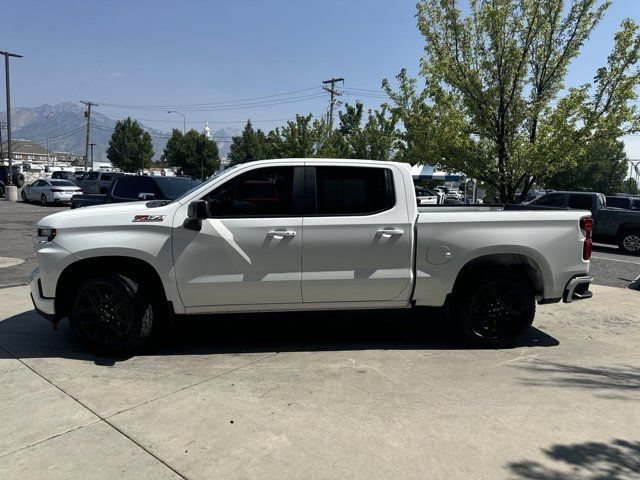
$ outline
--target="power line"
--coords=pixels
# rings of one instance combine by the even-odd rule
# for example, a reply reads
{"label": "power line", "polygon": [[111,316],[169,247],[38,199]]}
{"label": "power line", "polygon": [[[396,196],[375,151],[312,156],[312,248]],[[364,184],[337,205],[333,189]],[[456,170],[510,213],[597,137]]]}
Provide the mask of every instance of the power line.
{"label": "power line", "polygon": [[99,102],[104,106],[131,108],[168,109],[175,108],[186,109],[221,105],[243,103],[273,98],[283,96],[288,96],[294,94],[318,89],[318,86],[275,94],[263,96],[241,99],[220,101],[203,103],[191,104],[158,105],[142,105],[122,104],[118,104],[106,102]]}

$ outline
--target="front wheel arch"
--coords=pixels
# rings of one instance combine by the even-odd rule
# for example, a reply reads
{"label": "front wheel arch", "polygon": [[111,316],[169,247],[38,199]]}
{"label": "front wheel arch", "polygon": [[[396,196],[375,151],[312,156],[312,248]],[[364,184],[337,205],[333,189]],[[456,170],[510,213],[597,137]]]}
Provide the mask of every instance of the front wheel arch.
{"label": "front wheel arch", "polygon": [[169,316],[173,316],[173,308],[167,300],[166,293],[160,276],[154,267],[147,262],[134,257],[118,256],[103,256],[80,260],[67,266],[61,274],[57,282],[55,298],[55,312],[58,320],[68,316],[71,310],[73,293],[75,289],[82,280],[98,272],[105,274],[121,274],[143,283],[153,295],[155,302],[171,306],[167,311]]}

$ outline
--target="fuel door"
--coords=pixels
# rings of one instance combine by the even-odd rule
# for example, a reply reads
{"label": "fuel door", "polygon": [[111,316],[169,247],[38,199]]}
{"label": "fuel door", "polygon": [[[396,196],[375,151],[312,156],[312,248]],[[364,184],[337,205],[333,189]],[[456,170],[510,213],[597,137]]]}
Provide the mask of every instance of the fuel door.
{"label": "fuel door", "polygon": [[431,246],[427,251],[427,263],[435,265],[440,265],[448,263],[451,259],[452,255],[448,247],[444,246]]}

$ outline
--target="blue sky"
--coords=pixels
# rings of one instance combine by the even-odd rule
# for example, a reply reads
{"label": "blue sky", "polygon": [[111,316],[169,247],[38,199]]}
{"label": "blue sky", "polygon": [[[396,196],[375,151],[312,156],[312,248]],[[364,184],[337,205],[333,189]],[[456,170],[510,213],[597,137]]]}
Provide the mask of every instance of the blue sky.
{"label": "blue sky", "polygon": [[[32,106],[84,99],[120,105],[182,105],[250,98],[318,87],[321,81],[334,76],[345,77],[345,88],[378,90],[383,77],[392,78],[403,66],[416,75],[424,42],[415,25],[415,0],[283,1],[215,1],[115,0],[49,1],[21,0],[4,3],[0,48],[23,54],[24,58],[12,62],[12,102],[14,106]],[[206,119],[212,127],[237,126],[250,117],[262,128],[269,129],[283,122],[265,120],[291,118],[297,113],[323,114],[328,100],[320,95],[289,103],[241,109],[185,112],[191,126],[199,128]],[[640,18],[640,0],[614,0],[604,20],[597,28],[567,77],[567,86],[589,81],[598,66],[603,65],[611,48],[613,35],[624,17]],[[130,114],[149,126],[164,129],[182,126],[181,116],[167,114],[165,110],[150,111],[100,106],[99,111],[116,119]],[[640,159],[640,135],[625,139],[630,157]],[[363,96],[364,105],[374,107],[380,100]],[[290,97],[307,96],[315,91],[304,91]],[[350,95],[341,99],[353,102],[357,97]]]}

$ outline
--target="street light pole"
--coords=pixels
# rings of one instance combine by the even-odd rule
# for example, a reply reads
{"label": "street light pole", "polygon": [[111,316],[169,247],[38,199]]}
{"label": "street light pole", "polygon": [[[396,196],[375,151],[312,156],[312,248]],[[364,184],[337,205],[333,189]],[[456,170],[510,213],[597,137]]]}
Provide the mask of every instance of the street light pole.
{"label": "street light pole", "polygon": [[[7,145],[9,168],[9,177],[6,191],[8,200],[17,201],[17,187],[14,192],[12,162],[11,116],[10,89],[9,57],[23,58],[21,55],[4,51],[0,51],[0,54],[4,55],[5,59],[6,96],[7,112],[7,139],[8,145]],[[15,199],[11,197],[15,194]]]}
{"label": "street light pole", "polygon": [[53,113],[55,112],[51,111],[47,114],[45,121],[46,142],[47,154],[47,166],[50,166],[50,152],[49,146],[48,125],[48,120],[50,115],[55,114]]}
{"label": "street light pole", "polygon": [[186,119],[185,115],[178,111],[174,110],[168,110],[167,112],[168,114],[175,113],[181,115],[183,118],[183,134],[185,133],[186,129]]}

